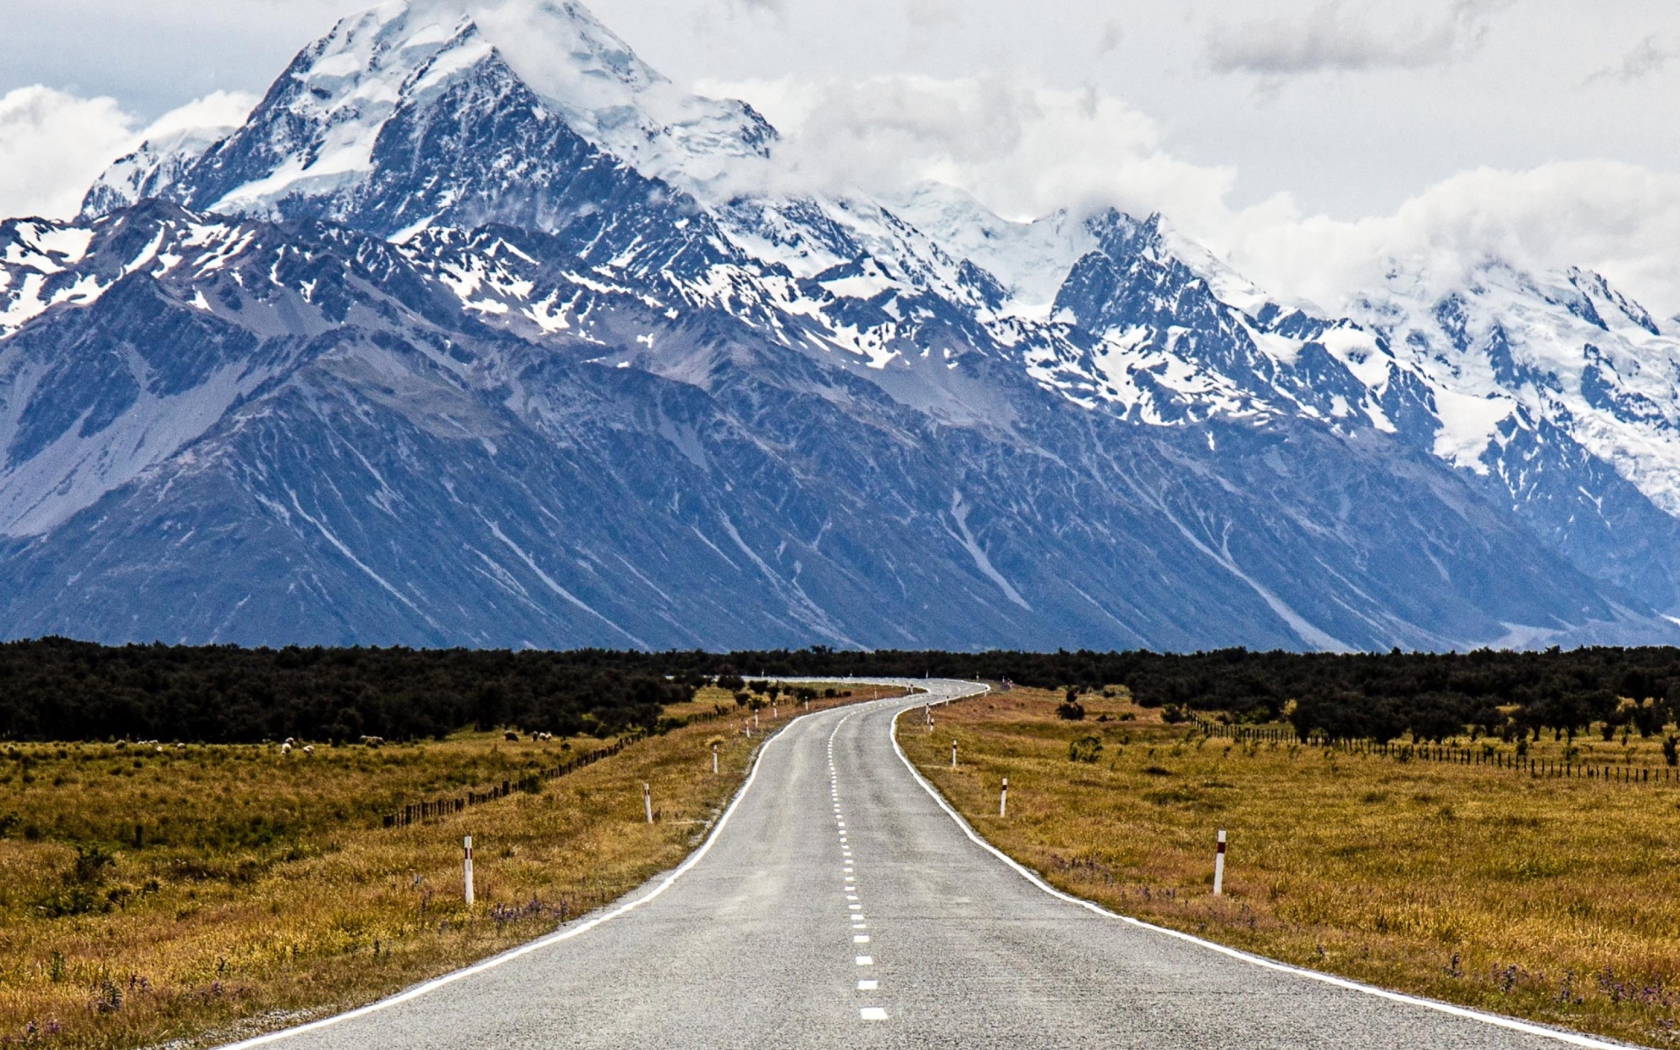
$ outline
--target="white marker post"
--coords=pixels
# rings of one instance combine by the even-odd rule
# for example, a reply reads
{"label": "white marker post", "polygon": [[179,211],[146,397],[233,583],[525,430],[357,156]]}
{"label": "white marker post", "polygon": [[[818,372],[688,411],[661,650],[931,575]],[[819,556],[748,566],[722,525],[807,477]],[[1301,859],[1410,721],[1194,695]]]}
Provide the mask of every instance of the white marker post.
{"label": "white marker post", "polygon": [[718,774],[719,770],[719,744],[713,743],[711,748],[712,752],[712,766],[714,775]]}
{"label": "white marker post", "polygon": [[649,825],[654,822],[651,804],[651,794],[650,785],[644,781],[644,804],[646,812],[646,818]]}
{"label": "white marker post", "polygon": [[1002,787],[1000,797],[1000,805],[999,814],[1001,818],[1006,816],[1008,787],[1008,780],[1005,776],[1002,780]]}
{"label": "white marker post", "polygon": [[464,895],[465,903],[469,908],[473,906],[475,899],[473,865],[473,853],[472,836],[464,836],[463,850],[464,854]]}
{"label": "white marker post", "polygon": [[957,769],[957,759],[958,743],[954,738],[951,747],[951,765],[953,769]]}
{"label": "white marker post", "polygon": [[777,720],[779,717],[779,710],[776,704],[772,704],[772,720]]}
{"label": "white marker post", "polygon": [[1217,896],[1222,895],[1222,888],[1227,846],[1227,839],[1226,830],[1220,829],[1217,834],[1216,856],[1213,889],[1213,895]]}
{"label": "white marker post", "polygon": [[930,735],[933,731],[934,725],[931,709],[931,705],[924,704],[924,718],[927,730]]}

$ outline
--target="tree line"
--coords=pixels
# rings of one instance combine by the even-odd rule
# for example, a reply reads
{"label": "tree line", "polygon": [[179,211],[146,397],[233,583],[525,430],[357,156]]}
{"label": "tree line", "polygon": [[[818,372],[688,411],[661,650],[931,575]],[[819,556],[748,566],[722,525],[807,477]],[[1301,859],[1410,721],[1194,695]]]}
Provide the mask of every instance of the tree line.
{"label": "tree line", "polygon": [[1012,681],[1023,685],[1078,692],[1124,685],[1140,705],[1173,709],[1176,717],[1198,712],[1227,714],[1239,722],[1289,721],[1303,739],[1314,732],[1337,738],[1389,740],[1408,734],[1437,741],[1477,726],[1485,733],[1509,736],[1548,729],[1573,735],[1596,723],[1607,729],[1624,726],[1648,737],[1674,721],[1680,705],[1680,649],[1600,647],[1541,651],[1478,650],[1466,653],[1400,653],[1311,654],[1230,649],[1186,654],[1078,651],[981,653],[811,650],[719,654],[663,653],[667,671],[713,675],[722,670],[775,675],[943,677]]}
{"label": "tree line", "polygon": [[356,740],[366,736],[401,739],[442,736],[465,727],[516,726],[531,732],[611,735],[635,729],[658,729],[664,705],[692,700],[698,682],[668,679],[640,662],[602,659],[593,654],[456,650],[188,647],[154,645],[107,647],[59,638],[0,644],[0,738],[26,740],[147,739],[231,743],[281,739]]}
{"label": "tree line", "polygon": [[858,651],[822,649],[733,652],[522,651],[138,646],[108,647],[56,638],[0,644],[0,739],[142,739],[243,742],[290,737],[325,740],[440,736],[467,726],[514,726],[534,732],[611,734],[660,727],[662,707],[691,699],[699,685],[714,682],[729,692],[776,677],[957,677],[1074,691],[1124,685],[1140,704],[1187,712],[1224,713],[1243,723],[1288,719],[1301,735],[1387,740],[1409,733],[1436,741],[1476,725],[1492,735],[1622,724],[1645,735],[1662,731],[1680,705],[1680,648],[1603,648],[1537,652],[1310,654],[1233,649],[1199,653]]}

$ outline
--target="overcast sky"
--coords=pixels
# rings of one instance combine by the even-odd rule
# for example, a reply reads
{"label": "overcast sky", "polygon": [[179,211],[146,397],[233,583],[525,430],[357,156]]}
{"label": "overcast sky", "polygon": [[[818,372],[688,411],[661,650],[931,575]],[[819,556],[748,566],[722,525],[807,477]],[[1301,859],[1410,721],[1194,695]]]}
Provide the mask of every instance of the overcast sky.
{"label": "overcast sky", "polygon": [[[1194,0],[1185,3],[1067,0],[593,0],[594,13],[677,83],[746,97],[795,136],[803,129],[864,149],[906,151],[1013,217],[1105,198],[1137,210],[1153,207],[1279,291],[1332,299],[1375,252],[1431,261],[1442,253],[1506,250],[1527,264],[1598,266],[1665,314],[1680,312],[1680,9],[1672,0],[1422,0],[1401,4],[1346,0]],[[261,93],[298,49],[365,2],[330,0],[0,0],[0,214],[62,210],[110,152],[166,111],[217,91]]]}

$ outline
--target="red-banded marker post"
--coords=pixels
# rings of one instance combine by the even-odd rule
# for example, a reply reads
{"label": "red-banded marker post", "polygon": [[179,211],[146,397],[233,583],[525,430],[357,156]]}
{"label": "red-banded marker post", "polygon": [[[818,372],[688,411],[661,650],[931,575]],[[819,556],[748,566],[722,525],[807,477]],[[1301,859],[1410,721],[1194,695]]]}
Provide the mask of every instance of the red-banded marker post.
{"label": "red-banded marker post", "polygon": [[1008,778],[1003,776],[1000,797],[1000,805],[999,814],[1001,818],[1006,816],[1008,788]]}
{"label": "red-banded marker post", "polygon": [[1227,835],[1225,830],[1221,829],[1217,834],[1216,856],[1213,889],[1213,895],[1222,895],[1223,876],[1225,865],[1227,845]]}
{"label": "red-banded marker post", "polygon": [[712,758],[712,770],[715,776],[719,771],[719,743],[713,742],[711,746]]}
{"label": "red-banded marker post", "polygon": [[958,744],[957,740],[953,739],[951,747],[951,765],[953,769],[957,769],[957,758]]}
{"label": "red-banded marker post", "polygon": [[472,837],[469,835],[464,837],[463,847],[464,861],[464,896],[465,904],[469,907],[473,906],[475,900],[473,862],[473,850]]}

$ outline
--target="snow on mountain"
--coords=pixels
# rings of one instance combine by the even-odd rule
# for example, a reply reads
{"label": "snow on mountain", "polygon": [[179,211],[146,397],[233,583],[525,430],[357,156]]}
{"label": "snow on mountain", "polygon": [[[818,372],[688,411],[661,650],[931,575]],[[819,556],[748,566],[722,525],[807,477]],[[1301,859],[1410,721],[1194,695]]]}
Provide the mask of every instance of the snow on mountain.
{"label": "snow on mountain", "polygon": [[1354,309],[1435,392],[1441,425],[1435,448],[1438,455],[1466,469],[1486,474],[1515,430],[1532,431],[1543,422],[1562,427],[1594,455],[1606,461],[1668,513],[1680,516],[1680,339],[1662,333],[1646,311],[1619,294],[1601,276],[1578,270],[1547,276],[1531,275],[1494,260],[1479,266],[1462,287],[1431,295],[1417,275],[1392,274],[1387,287],[1360,299]]}
{"label": "snow on mountain", "polygon": [[278,218],[288,200],[336,195],[375,172],[374,150],[382,130],[403,105],[441,93],[453,79],[492,56],[492,49],[467,17],[434,10],[433,17],[413,18],[406,4],[390,3],[339,22],[328,35],[301,53],[259,106],[251,121],[207,156],[195,183],[185,188],[184,202],[207,210]]}
{"label": "snow on mountain", "polygon": [[148,198],[165,196],[176,182],[207,152],[244,123],[257,100],[240,92],[216,91],[165,114],[143,132],[143,140],[134,150],[115,161],[85,194],[79,218],[86,223]]}
{"label": "snow on mountain", "polygon": [[89,230],[36,220],[13,220],[0,223],[0,340],[52,306],[63,303],[86,304],[94,301],[104,288],[96,279],[75,270],[85,255],[93,237]]}
{"label": "snow on mountain", "polygon": [[[730,180],[737,164],[763,160],[775,132],[744,102],[701,99],[681,91],[639,59],[580,4],[548,2],[465,5],[438,0],[393,1],[340,21],[327,35],[299,54],[244,126],[221,142],[197,132],[148,144],[105,174],[89,200],[89,218],[143,195],[167,195],[198,209],[272,219],[313,211],[345,217],[362,197],[380,193],[366,183],[390,163],[379,151],[393,152],[437,120],[436,106],[458,108],[476,92],[524,92],[530,122],[556,124],[646,176],[698,193]],[[416,216],[407,233],[438,219],[465,189],[454,185],[432,195],[431,213]]]}
{"label": "snow on mountain", "polygon": [[1097,244],[1086,224],[1064,211],[1030,222],[1013,222],[997,216],[969,194],[945,184],[925,182],[890,203],[894,211],[956,258],[969,260],[998,280],[1007,293],[1007,311],[1031,318],[1047,319],[1054,299],[1075,263]]}
{"label": "snow on mountain", "polygon": [[[78,224],[0,224],[0,558],[10,576],[0,627],[129,638],[149,615],[169,637],[492,644],[1280,645],[1345,649],[1669,637],[1656,612],[1680,609],[1680,351],[1676,337],[1591,273],[1536,277],[1493,263],[1448,288],[1398,273],[1340,317],[1275,300],[1160,218],[1105,212],[1014,223],[952,187],[925,184],[895,198],[777,191],[773,131],[749,106],[682,93],[577,3],[417,0],[352,15],[298,55],[240,127],[150,143],[100,179]],[[66,566],[87,564],[86,584],[65,598]],[[129,595],[138,573],[156,594]]]}
{"label": "snow on mountain", "polygon": [[235,129],[231,127],[187,128],[162,137],[148,139],[133,151],[113,163],[100,177],[85,195],[80,214],[81,219],[91,221],[132,205],[139,200],[163,196],[204,154]]}
{"label": "snow on mountain", "polygon": [[688,192],[716,201],[738,177],[739,161],[767,159],[776,131],[744,102],[703,98],[684,91],[641,60],[632,49],[581,4],[567,0],[541,0],[533,5],[510,2],[481,4],[472,9],[476,22],[526,84],[560,110],[575,131],[596,146],[628,162],[648,177],[664,180]]}

